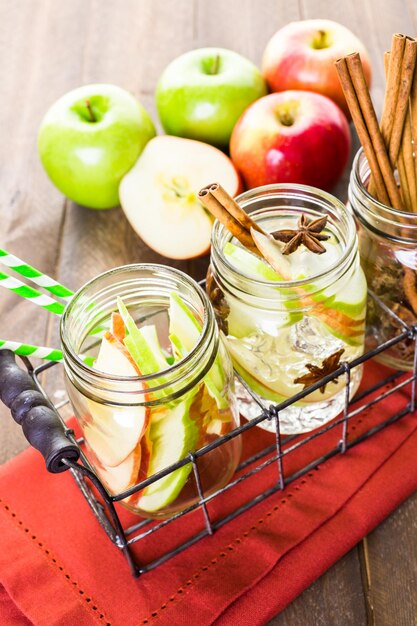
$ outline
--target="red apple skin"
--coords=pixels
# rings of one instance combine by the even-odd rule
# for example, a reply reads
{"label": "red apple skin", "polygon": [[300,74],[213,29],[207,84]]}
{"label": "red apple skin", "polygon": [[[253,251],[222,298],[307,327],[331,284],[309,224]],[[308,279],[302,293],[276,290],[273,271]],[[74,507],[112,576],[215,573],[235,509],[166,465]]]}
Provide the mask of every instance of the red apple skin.
{"label": "red apple skin", "polygon": [[[276,183],[300,183],[328,190],[332,188],[341,176],[349,158],[351,139],[348,123],[344,114],[330,99],[316,93],[301,91],[286,91],[265,96],[254,103],[244,112],[233,130],[230,146],[231,158],[249,188]],[[290,116],[284,121],[293,123],[287,126],[281,122],[286,113]]]}
{"label": "red apple skin", "polygon": [[[322,94],[330,98],[340,106],[350,121],[350,113],[340,83],[334,63],[336,60],[353,52],[359,52],[361,59],[367,84],[371,86],[371,65],[368,53],[364,45],[352,32],[342,25],[330,20],[318,19],[294,22],[290,23],[275,33],[265,48],[262,61],[262,72],[272,93],[288,90],[306,90]],[[324,33],[324,42],[329,46],[321,48],[315,48],[314,43],[320,40],[320,32]]]}

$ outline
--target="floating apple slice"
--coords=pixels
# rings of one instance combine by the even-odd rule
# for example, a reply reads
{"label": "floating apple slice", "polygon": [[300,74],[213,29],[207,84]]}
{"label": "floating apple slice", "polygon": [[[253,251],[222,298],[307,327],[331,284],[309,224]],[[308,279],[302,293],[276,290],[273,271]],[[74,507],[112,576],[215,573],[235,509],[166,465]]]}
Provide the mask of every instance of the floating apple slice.
{"label": "floating apple slice", "polygon": [[[152,452],[148,469],[148,477],[183,459],[190,451],[195,450],[199,434],[196,424],[190,416],[190,408],[196,394],[191,394],[187,399],[171,409],[167,410],[166,415],[156,420],[151,420],[149,435],[152,447]],[[173,472],[151,484],[142,491],[137,501],[137,506],[147,512],[155,512],[168,505],[174,501],[184,486],[192,469],[192,464],[187,464]]]}
{"label": "floating apple slice", "polygon": [[[363,306],[364,300],[363,277],[358,278],[359,290],[355,289],[346,296],[346,306],[343,306],[343,302],[339,301],[337,306],[334,306],[334,298],[326,302],[330,294],[324,290],[318,292],[311,295],[308,293],[317,289],[313,282],[301,287],[292,288],[300,295],[300,299],[304,307],[310,307],[310,313],[322,321],[333,335],[351,345],[361,345],[364,326],[364,310]],[[251,233],[257,247],[274,269],[286,280],[291,280],[291,266],[280,250],[278,245],[272,237],[268,237],[252,229]],[[356,314],[358,310],[362,311],[358,320]],[[348,311],[355,311],[355,315],[349,314]],[[361,274],[361,269],[356,270]]]}
{"label": "floating apple slice", "polygon": [[261,258],[248,250],[231,242],[227,242],[224,247],[223,252],[225,256],[233,267],[240,272],[244,272],[256,279],[261,278],[272,281],[281,281],[284,279]]}
{"label": "floating apple slice", "polygon": [[141,463],[141,443],[139,443],[133,452],[123,461],[118,466],[112,467],[107,467],[103,465],[97,469],[100,475],[100,476],[112,494],[117,494],[134,485],[136,481]]}
{"label": "floating apple slice", "polygon": [[153,249],[160,254],[175,259],[189,259],[206,254],[209,250],[212,225],[212,219],[198,199],[198,191],[207,184],[207,180],[217,180],[232,197],[240,192],[240,180],[236,170],[230,159],[221,151],[202,142],[170,136],[159,136],[149,142],[134,166],[122,180],[119,189],[120,201],[127,218],[138,235]]}
{"label": "floating apple slice", "polygon": [[167,368],[167,362],[160,346],[155,326],[145,326],[139,329],[121,298],[118,298],[118,307],[122,318],[129,334],[124,339],[124,344],[136,365],[143,375],[148,375],[156,373]]}
{"label": "floating apple slice", "polygon": [[[236,245],[231,242],[226,242],[223,252],[226,258],[235,269],[240,272],[243,271],[255,279],[282,282],[283,278],[273,269],[263,259],[238,245]],[[246,336],[260,329],[267,331],[265,328],[265,315],[258,318],[253,315],[253,308],[243,301],[235,299],[230,309],[228,317],[228,322],[229,334],[239,338]],[[280,315],[276,315],[272,321],[268,324],[268,327],[275,330],[280,327],[291,325],[302,319],[303,313],[293,311],[294,308],[301,308],[301,304],[297,298],[297,293],[294,298],[283,301],[283,311]],[[289,262],[284,257],[284,264]]]}
{"label": "floating apple slice", "polygon": [[[197,343],[201,334],[202,329],[201,325],[188,307],[174,291],[170,295],[170,305],[169,310],[170,324],[169,328],[171,341],[177,354],[182,358],[192,350]],[[225,408],[229,401],[224,396],[223,391],[225,383],[225,377],[222,365],[218,354],[212,367],[204,379],[206,385],[209,392],[216,401],[219,408]]]}
{"label": "floating apple slice", "polygon": [[[87,444],[93,451],[102,464],[109,467],[117,466],[133,452],[146,428],[149,417],[149,410],[145,407],[140,405],[127,407],[106,405],[92,400],[87,400],[87,405],[92,418],[84,425],[84,436]],[[124,345],[109,332],[103,337],[98,357],[94,368],[111,376],[138,376],[138,371]],[[146,398],[143,393],[144,385],[137,380],[132,383],[133,391],[137,390],[139,402],[144,402]]]}
{"label": "floating apple slice", "polygon": [[112,312],[111,317],[111,330],[110,328],[112,334],[118,341],[123,342],[126,334],[125,324],[119,312]]}
{"label": "floating apple slice", "polygon": [[251,234],[255,244],[263,256],[277,273],[281,280],[287,281],[292,279],[292,269],[291,264],[282,253],[280,245],[277,242],[271,235],[266,235],[255,230],[256,229],[251,228]]}

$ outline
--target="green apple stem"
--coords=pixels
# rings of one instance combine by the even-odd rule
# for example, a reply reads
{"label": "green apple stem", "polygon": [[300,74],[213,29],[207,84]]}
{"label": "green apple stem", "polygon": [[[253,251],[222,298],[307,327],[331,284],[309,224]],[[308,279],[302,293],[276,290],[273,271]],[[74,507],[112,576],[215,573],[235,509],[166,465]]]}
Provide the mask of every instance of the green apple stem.
{"label": "green apple stem", "polygon": [[86,99],[85,104],[90,117],[90,121],[94,124],[97,120],[95,116],[92,108],[91,103],[89,99]]}
{"label": "green apple stem", "polygon": [[218,74],[220,67],[220,56],[218,53],[214,58],[212,63],[210,69],[209,73],[213,75]]}

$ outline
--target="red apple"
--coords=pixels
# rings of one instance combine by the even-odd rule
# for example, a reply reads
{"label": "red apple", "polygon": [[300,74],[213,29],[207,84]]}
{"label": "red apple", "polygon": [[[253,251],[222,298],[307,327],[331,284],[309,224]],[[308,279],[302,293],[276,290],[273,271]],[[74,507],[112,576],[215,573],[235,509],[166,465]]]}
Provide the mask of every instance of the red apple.
{"label": "red apple", "polygon": [[233,162],[243,177],[246,184],[250,188],[266,184],[290,182],[315,186],[326,190],[331,188],[338,180],[347,164],[351,143],[349,127],[343,112],[330,99],[315,93],[303,91],[286,91],[265,96],[254,103],[244,112],[233,130],[230,146],[230,153]]}
{"label": "red apple", "polygon": [[360,52],[366,80],[369,87],[371,83],[371,68],[369,56],[366,49],[360,40],[346,27],[334,21],[323,19],[314,19],[290,23],[275,33],[267,45],[263,55],[262,66],[262,72],[272,92],[277,92],[294,89],[312,91],[327,96],[339,105],[350,120],[350,115],[334,64],[337,59],[353,52]]}

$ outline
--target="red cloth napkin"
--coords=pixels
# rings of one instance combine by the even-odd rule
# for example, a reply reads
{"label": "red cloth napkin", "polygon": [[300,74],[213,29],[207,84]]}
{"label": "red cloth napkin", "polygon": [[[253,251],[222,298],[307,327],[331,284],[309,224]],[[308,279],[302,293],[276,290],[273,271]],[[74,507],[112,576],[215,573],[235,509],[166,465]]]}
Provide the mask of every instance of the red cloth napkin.
{"label": "red cloth napkin", "polygon": [[[113,626],[190,624],[252,625],[263,624],[281,610],[417,488],[417,467],[415,463],[417,440],[417,414],[408,415],[342,455],[338,455],[289,485],[284,492],[276,493],[177,556],[137,580],[131,576],[124,558],[103,533],[69,474],[51,475],[46,472],[42,459],[34,450],[29,450],[0,468],[0,623],[21,625],[30,623],[68,625],[109,624]],[[166,547],[202,528],[202,512],[195,512],[136,545],[138,556],[145,561],[156,556]],[[215,518],[277,481],[277,466],[274,464],[212,503],[211,512]],[[405,406],[409,395],[403,389],[351,420],[348,437],[353,438]],[[338,427],[284,457],[284,468],[287,475],[327,450],[340,438],[342,428]],[[245,454],[273,441],[273,436],[253,428],[245,443]],[[368,385],[387,372],[373,364],[366,372]],[[138,520],[123,510],[124,522]]]}

